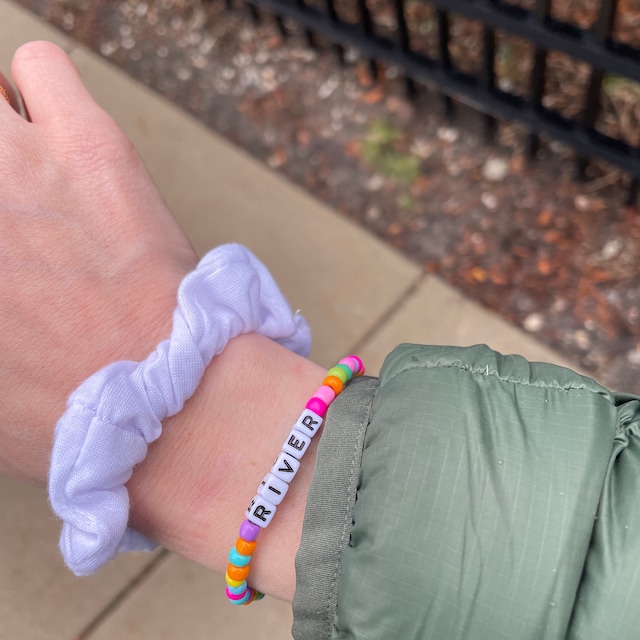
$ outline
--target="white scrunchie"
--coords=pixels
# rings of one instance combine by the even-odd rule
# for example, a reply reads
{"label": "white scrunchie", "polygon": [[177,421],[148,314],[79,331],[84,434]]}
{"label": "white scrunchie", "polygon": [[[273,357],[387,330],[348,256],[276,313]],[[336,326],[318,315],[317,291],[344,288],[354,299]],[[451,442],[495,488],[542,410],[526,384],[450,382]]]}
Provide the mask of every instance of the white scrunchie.
{"label": "white scrunchie", "polygon": [[145,458],[149,444],[161,435],[163,419],[179,412],[196,389],[207,366],[213,357],[221,352],[232,338],[244,333],[257,332],[302,355],[307,355],[310,348],[310,332],[304,317],[293,313],[266,267],[247,249],[239,245],[225,245],[210,251],[180,285],[170,338],[160,343],[154,352],[143,362],[120,361],[103,368],[85,381],[69,397],[66,411],[56,425],[49,479],[49,496],[53,510],[63,521],[60,548],[68,567],[78,575],[89,575],[113,558],[121,551],[154,549],[155,543],[128,526],[129,498],[125,485],[132,475],[133,468]]}

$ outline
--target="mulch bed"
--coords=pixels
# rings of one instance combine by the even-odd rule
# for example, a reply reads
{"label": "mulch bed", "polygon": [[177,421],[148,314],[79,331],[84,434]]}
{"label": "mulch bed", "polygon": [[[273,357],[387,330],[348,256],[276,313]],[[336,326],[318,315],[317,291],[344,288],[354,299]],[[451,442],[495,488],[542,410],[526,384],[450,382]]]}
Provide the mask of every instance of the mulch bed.
{"label": "mulch bed", "polygon": [[[588,182],[576,182],[573,151],[556,142],[544,140],[535,163],[526,161],[526,131],[512,123],[501,123],[495,143],[487,144],[482,132],[482,117],[461,105],[453,122],[445,118],[441,98],[433,88],[422,87],[416,101],[407,101],[398,69],[379,67],[379,81],[372,83],[366,62],[354,51],[346,51],[346,66],[339,66],[327,42],[316,51],[308,48],[304,35],[288,24],[292,35],[284,43],[272,19],[255,25],[244,11],[225,13],[220,2],[209,6],[183,0],[118,1],[60,0],[18,0],[23,5],[79,40],[346,216],[351,217],[422,266],[555,349],[609,386],[640,393],[640,219],[637,208],[625,206],[627,177],[613,167],[597,162],[588,168]],[[640,87],[617,78],[606,78],[604,106],[597,126],[608,134],[638,145],[640,133]],[[586,66],[555,53],[550,59],[545,104],[569,115],[589,77]],[[530,60],[527,44],[499,34],[498,78],[503,88],[524,93]],[[457,64],[473,66],[478,26],[458,19],[451,25],[457,39],[451,50]],[[616,25],[616,36],[636,46],[640,31],[640,1],[621,0],[622,17]],[[597,2],[573,1],[553,4],[566,13],[556,16],[588,26]],[[424,3],[408,2],[415,15],[416,35],[427,51],[434,43]],[[381,28],[393,29],[392,15],[380,12]]]}

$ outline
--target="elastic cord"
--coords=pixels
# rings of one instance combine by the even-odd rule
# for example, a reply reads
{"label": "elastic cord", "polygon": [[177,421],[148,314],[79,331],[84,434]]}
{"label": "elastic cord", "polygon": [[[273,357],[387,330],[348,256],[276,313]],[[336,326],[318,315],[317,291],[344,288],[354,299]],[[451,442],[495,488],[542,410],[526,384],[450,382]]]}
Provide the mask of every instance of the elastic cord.
{"label": "elastic cord", "polygon": [[86,380],[68,399],[66,411],[56,425],[49,478],[49,497],[54,512],[63,520],[60,548],[66,563],[78,576],[91,574],[122,551],[152,549],[156,544],[128,526],[129,498],[125,484],[130,478],[134,467],[146,457],[148,445],[161,435],[163,419],[179,412],[185,402],[195,391],[210,360],[222,351],[230,339],[244,333],[255,332],[270,338],[301,355],[307,355],[310,348],[310,331],[303,317],[293,313],[266,267],[247,249],[239,245],[225,245],[210,251],[180,285],[170,338],[164,341],[142,362],[120,361],[107,366]]}
{"label": "elastic cord", "polygon": [[250,565],[260,531],[269,525],[289,489],[289,484],[297,474],[302,458],[308,449],[311,439],[321,430],[328,407],[354,376],[362,376],[365,370],[361,359],[353,354],[343,359],[328,371],[321,385],[306,404],[305,408],[291,429],[274,464],[258,486],[257,492],[245,512],[245,517],[240,526],[235,546],[231,548],[228,556],[229,562],[225,576],[227,598],[233,605],[247,605],[263,598],[264,594],[249,586],[247,581],[250,571]]}

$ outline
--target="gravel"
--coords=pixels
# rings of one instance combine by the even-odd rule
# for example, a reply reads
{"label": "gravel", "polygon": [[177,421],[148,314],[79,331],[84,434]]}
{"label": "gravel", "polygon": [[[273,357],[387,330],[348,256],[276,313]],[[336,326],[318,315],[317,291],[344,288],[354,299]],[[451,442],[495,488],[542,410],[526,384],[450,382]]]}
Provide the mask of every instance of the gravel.
{"label": "gravel", "polygon": [[[560,143],[543,139],[536,163],[526,161],[526,131],[511,123],[501,123],[495,141],[489,145],[483,134],[484,117],[458,104],[455,119],[446,118],[441,97],[433,87],[420,87],[415,101],[406,99],[400,70],[379,65],[378,82],[371,81],[368,61],[349,48],[341,66],[329,44],[318,40],[318,50],[308,48],[306,35],[287,22],[289,37],[284,41],[276,23],[267,17],[256,25],[245,11],[225,12],[221,1],[208,4],[184,0],[98,0],[18,0],[22,4],[89,47],[340,212],[358,222],[423,267],[544,342],[611,387],[640,392],[640,223],[637,208],[624,205],[628,178],[614,167],[599,163],[589,166],[587,182],[576,181],[573,152]],[[575,104],[574,87],[560,93],[570,73],[560,64],[554,104]],[[628,121],[635,107],[624,112]]]}

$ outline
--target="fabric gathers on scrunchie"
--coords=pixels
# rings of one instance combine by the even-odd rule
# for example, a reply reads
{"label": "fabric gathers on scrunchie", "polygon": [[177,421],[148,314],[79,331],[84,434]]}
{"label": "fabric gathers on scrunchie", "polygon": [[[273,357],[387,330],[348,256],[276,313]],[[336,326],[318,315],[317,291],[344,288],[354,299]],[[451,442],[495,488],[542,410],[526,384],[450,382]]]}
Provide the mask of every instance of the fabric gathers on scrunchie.
{"label": "fabric gathers on scrunchie", "polygon": [[152,550],[157,544],[128,526],[129,498],[126,486],[134,467],[146,457],[148,445],[161,435],[162,420],[179,412],[188,398],[194,393],[207,366],[215,355],[220,354],[231,339],[241,334],[254,332],[270,338],[300,355],[308,355],[311,343],[309,327],[301,315],[293,313],[267,268],[246,247],[232,244],[218,247],[204,256],[194,271],[187,275],[180,286],[170,339],[163,341],[143,362],[121,361],[108,365],[83,382],[69,397],[66,411],[56,425],[49,477],[49,499],[54,512],[63,520],[60,548],[68,567],[78,575],[89,575],[115,557],[121,551]]}

